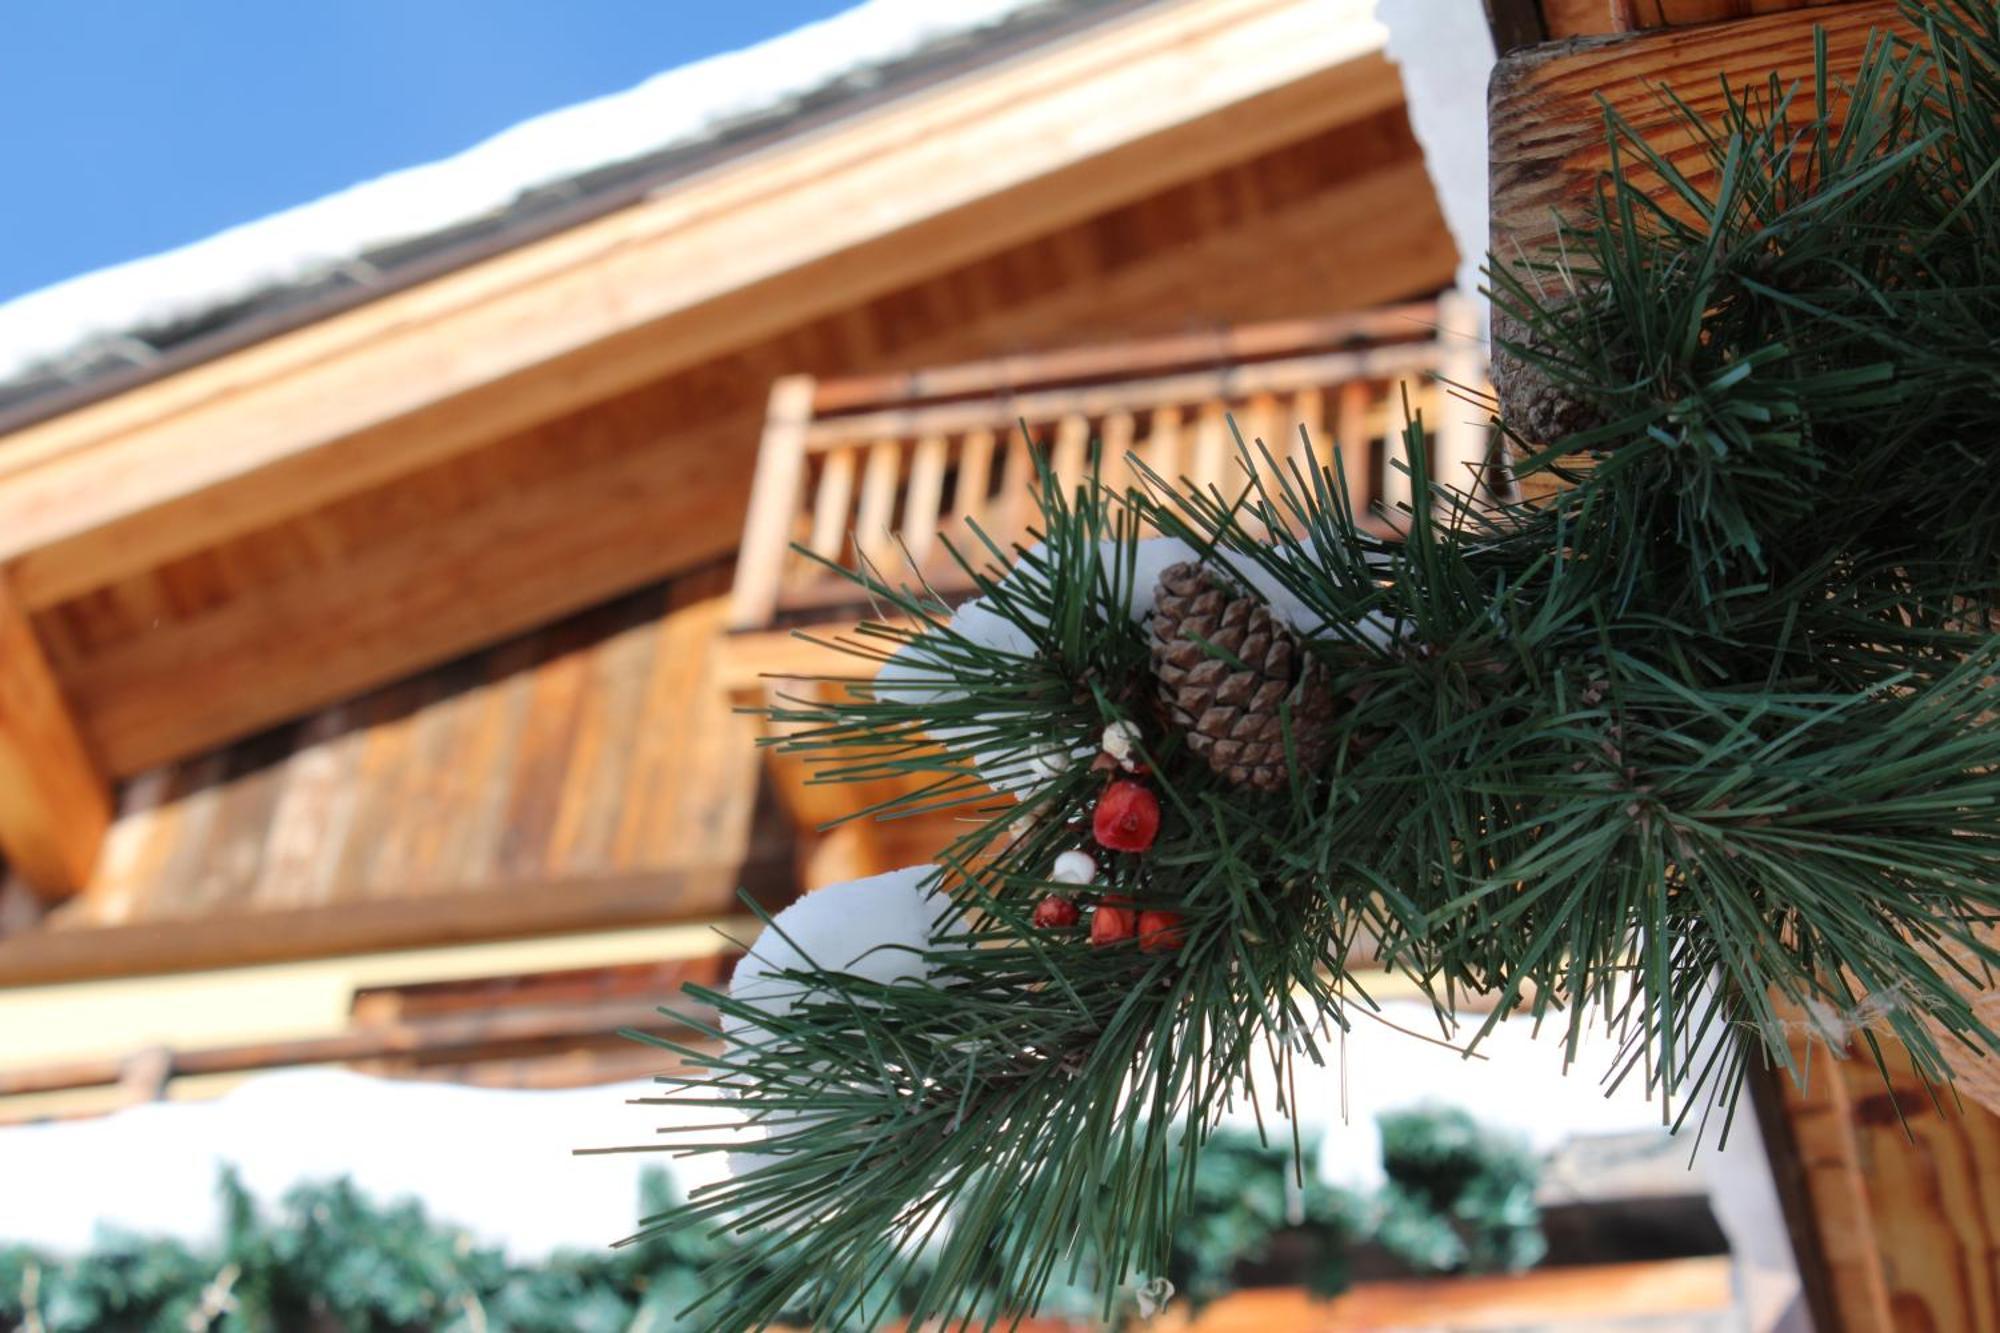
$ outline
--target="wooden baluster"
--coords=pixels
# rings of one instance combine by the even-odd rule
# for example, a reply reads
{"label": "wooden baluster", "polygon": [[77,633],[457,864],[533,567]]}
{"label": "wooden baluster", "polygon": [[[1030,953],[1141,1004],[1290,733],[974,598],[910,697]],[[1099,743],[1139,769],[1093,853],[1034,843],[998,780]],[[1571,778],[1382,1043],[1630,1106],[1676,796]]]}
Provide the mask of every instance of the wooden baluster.
{"label": "wooden baluster", "polygon": [[1282,484],[1272,484],[1273,497],[1288,525],[1296,528],[1299,522],[1284,508],[1282,497],[1286,485],[1301,492],[1301,499],[1312,495],[1316,460],[1328,460],[1333,457],[1324,428],[1324,396],[1318,387],[1309,387],[1293,395],[1281,420],[1286,438],[1272,443],[1272,463],[1279,471]]}
{"label": "wooden baluster", "polygon": [[1339,389],[1335,432],[1336,450],[1329,463],[1339,469],[1356,518],[1367,518],[1377,494],[1371,467],[1372,451],[1368,425],[1372,395],[1369,383],[1357,380],[1344,383]]}
{"label": "wooden baluster", "polygon": [[1201,408],[1195,426],[1192,454],[1188,470],[1189,478],[1197,488],[1205,489],[1220,485],[1225,479],[1232,446],[1224,403],[1211,401]]}
{"label": "wooden baluster", "polygon": [[1106,483],[1116,489],[1143,488],[1138,475],[1131,465],[1129,456],[1132,452],[1135,428],[1132,414],[1123,410],[1107,414],[1100,426],[1100,455],[1102,462],[1102,473]]}
{"label": "wooden baluster", "polygon": [[1390,392],[1371,406],[1371,433],[1384,440],[1381,474],[1377,481],[1379,501],[1383,512],[1399,528],[1406,525],[1406,519],[1397,517],[1400,507],[1409,506],[1411,495],[1411,478],[1407,470],[1405,430],[1414,414],[1421,412],[1427,432],[1434,419],[1426,404],[1424,386],[1402,383],[1391,387]]}
{"label": "wooden baluster", "polygon": [[1310,482],[1314,468],[1314,456],[1323,461],[1332,459],[1331,442],[1326,431],[1324,393],[1319,387],[1303,389],[1293,397],[1289,414],[1288,437],[1282,449],[1273,449],[1281,464],[1288,459],[1295,461],[1299,472]]}
{"label": "wooden baluster", "polygon": [[1396,518],[1397,511],[1414,503],[1410,465],[1410,446],[1404,435],[1413,419],[1424,421],[1424,468],[1436,481],[1436,431],[1438,427],[1438,386],[1429,380],[1405,380],[1378,405],[1382,438],[1382,506],[1399,528],[1408,525],[1408,518]]}
{"label": "wooden baluster", "polygon": [[1066,500],[1072,497],[1077,487],[1087,482],[1090,474],[1088,454],[1089,420],[1081,415],[1071,414],[1061,418],[1057,425],[1055,439],[1051,454],[1051,468]]}
{"label": "wooden baluster", "polygon": [[[1263,483],[1261,492],[1252,490],[1245,498],[1248,505],[1277,502],[1277,478],[1272,469],[1274,464],[1281,465],[1283,454],[1278,400],[1271,393],[1257,393],[1252,396],[1237,417],[1237,427],[1248,453],[1237,453],[1232,438],[1230,463],[1225,470],[1225,492],[1232,500],[1245,492],[1254,477]],[[1246,530],[1257,539],[1269,540],[1270,532],[1262,520],[1250,516],[1248,509],[1244,511]]]}
{"label": "wooden baluster", "polygon": [[1168,485],[1178,485],[1184,470],[1181,457],[1182,413],[1177,406],[1165,406],[1153,410],[1147,439],[1138,451],[1143,462]]}
{"label": "wooden baluster", "polygon": [[812,526],[808,544],[813,553],[836,564],[842,561],[844,544],[850,528],[851,511],[857,461],[855,448],[838,447],[825,456],[814,501]]}
{"label": "wooden baluster", "polygon": [[963,528],[969,522],[985,526],[995,447],[993,431],[982,429],[969,432],[962,441],[952,503],[953,527],[961,530],[951,534],[954,543],[966,538],[975,541]]}
{"label": "wooden baluster", "polygon": [[901,529],[911,565],[921,574],[935,545],[941,523],[941,507],[948,445],[943,436],[928,436],[918,441],[912,460],[909,481],[905,497]]}
{"label": "wooden baluster", "polygon": [[900,554],[892,529],[897,486],[901,469],[901,444],[894,440],[881,440],[870,445],[863,473],[856,523],[856,546],[862,561],[890,583],[896,580]]}
{"label": "wooden baluster", "polygon": [[1010,431],[1002,477],[1002,487],[993,511],[996,521],[988,533],[993,542],[1004,549],[1011,543],[1023,540],[1027,529],[1037,518],[1033,489],[1036,484],[1035,445],[1019,428]]}

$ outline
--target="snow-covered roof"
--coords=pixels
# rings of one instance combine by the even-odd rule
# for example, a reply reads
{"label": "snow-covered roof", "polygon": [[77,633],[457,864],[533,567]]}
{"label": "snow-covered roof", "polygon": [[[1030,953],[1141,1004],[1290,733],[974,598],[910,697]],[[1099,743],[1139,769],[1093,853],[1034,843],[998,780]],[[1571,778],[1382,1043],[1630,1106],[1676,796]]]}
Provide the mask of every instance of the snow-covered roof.
{"label": "snow-covered roof", "polygon": [[329,307],[329,298],[362,299],[619,204],[707,161],[715,149],[764,140],[824,111],[849,109],[931,75],[943,64],[1005,48],[1010,40],[1060,30],[1072,14],[1128,8],[1133,0],[867,0],[838,15],[747,48],[670,70],[631,89],[533,118],[445,160],[396,172],[167,252],[80,276],[0,305],[0,410],[113,372],[157,366],[165,352],[228,327],[244,342]]}

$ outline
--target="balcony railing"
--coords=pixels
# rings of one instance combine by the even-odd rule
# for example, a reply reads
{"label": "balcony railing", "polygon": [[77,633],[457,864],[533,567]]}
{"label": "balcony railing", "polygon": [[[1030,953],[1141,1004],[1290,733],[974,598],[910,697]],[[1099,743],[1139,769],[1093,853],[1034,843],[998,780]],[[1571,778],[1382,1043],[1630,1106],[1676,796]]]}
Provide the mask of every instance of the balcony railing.
{"label": "balcony railing", "polygon": [[733,592],[732,626],[742,631],[840,615],[858,602],[855,585],[793,547],[842,566],[869,561],[893,580],[914,567],[942,593],[960,590],[964,578],[938,538],[973,521],[1001,545],[1023,537],[1036,513],[1031,491],[1038,454],[1064,484],[1088,476],[1092,440],[1102,448],[1104,477],[1115,486],[1132,481],[1128,453],[1164,477],[1233,489],[1246,480],[1229,426],[1231,417],[1245,439],[1262,439],[1279,462],[1303,455],[1302,424],[1322,459],[1338,464],[1359,513],[1383,516],[1410,502],[1409,474],[1394,463],[1406,405],[1422,413],[1432,438],[1434,474],[1464,487],[1486,473],[1487,432],[1476,407],[1450,400],[1447,384],[1482,384],[1484,356],[1462,301],[1450,299],[1354,314],[1018,357],[901,374],[817,381],[808,375],[782,378],[773,387]]}

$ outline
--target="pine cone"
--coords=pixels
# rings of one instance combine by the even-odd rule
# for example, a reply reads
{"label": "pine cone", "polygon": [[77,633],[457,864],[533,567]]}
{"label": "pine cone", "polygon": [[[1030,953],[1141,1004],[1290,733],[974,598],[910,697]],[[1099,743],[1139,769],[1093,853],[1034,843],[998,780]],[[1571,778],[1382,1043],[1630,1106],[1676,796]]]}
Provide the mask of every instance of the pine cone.
{"label": "pine cone", "polygon": [[1511,348],[1540,346],[1524,323],[1496,305],[1492,315],[1491,376],[1499,402],[1501,420],[1532,446],[1555,445],[1569,436],[1603,424],[1603,418],[1597,407],[1574,396],[1566,386],[1559,386],[1546,371]]}
{"label": "pine cone", "polygon": [[1301,647],[1296,636],[1255,595],[1232,595],[1198,564],[1185,561],[1162,571],[1151,623],[1152,658],[1160,696],[1175,724],[1186,731],[1190,748],[1229,782],[1268,791],[1284,787],[1289,780],[1282,706],[1289,705],[1293,744],[1301,766],[1308,772],[1322,765],[1331,750],[1331,724],[1339,708],[1324,667]]}

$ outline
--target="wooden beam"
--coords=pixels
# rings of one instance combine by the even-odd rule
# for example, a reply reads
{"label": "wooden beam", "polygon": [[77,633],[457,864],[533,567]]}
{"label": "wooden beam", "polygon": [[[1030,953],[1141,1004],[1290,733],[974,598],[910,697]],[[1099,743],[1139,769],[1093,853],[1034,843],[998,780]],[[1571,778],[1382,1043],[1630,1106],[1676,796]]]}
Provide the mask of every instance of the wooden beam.
{"label": "wooden beam", "polygon": [[1659,98],[1661,87],[1671,88],[1701,113],[1716,114],[1724,107],[1723,74],[1736,86],[1770,77],[1811,82],[1816,28],[1825,28],[1832,68],[1851,75],[1872,33],[1898,24],[1896,0],[1864,0],[1724,24],[1652,32],[1615,41],[1528,49],[1500,60],[1491,81],[1489,113],[1492,248],[1500,263],[1538,256],[1555,234],[1554,215],[1583,216],[1609,163],[1600,98],[1621,114],[1700,188],[1713,186],[1713,175],[1702,149]]}
{"label": "wooden beam", "polygon": [[1442,356],[1438,342],[1394,343],[1360,350],[1235,365],[1156,378],[1109,381],[1011,395],[829,418],[813,422],[805,435],[810,448],[820,448],[861,439],[893,439],[1006,425],[1013,421],[1053,421],[1072,416],[1093,417],[1123,410],[1148,410],[1165,404],[1235,400],[1261,393],[1278,393],[1357,380],[1395,379],[1437,370]]}
{"label": "wooden beam", "polygon": [[1365,0],[1218,0],[1154,8],[686,182],[645,203],[13,436],[0,454],[0,558],[17,558],[26,602],[37,608],[567,411],[1203,171],[1396,104],[1402,95]]}
{"label": "wooden beam", "polygon": [[0,569],[0,853],[37,895],[52,902],[83,887],[88,881],[111,818],[110,787],[91,754],[29,616],[14,593],[8,574]]}
{"label": "wooden beam", "polygon": [[133,1057],[105,1058],[0,1070],[0,1098],[120,1083],[159,1086],[175,1078],[416,1055],[476,1057],[481,1048],[608,1035],[627,1027],[657,1031],[680,1026],[659,1011],[664,1004],[713,1022],[712,1012],[692,1004],[673,986],[651,1001],[619,1000],[576,1005],[525,1007],[503,1006],[488,1012],[419,1020],[360,1024],[339,1034],[178,1051],[150,1048]]}
{"label": "wooden beam", "polygon": [[1007,391],[1056,382],[1122,378],[1198,365],[1213,366],[1344,346],[1429,340],[1435,336],[1440,311],[1436,301],[1417,301],[1317,318],[1274,321],[1157,338],[1142,339],[1004,357],[893,374],[846,376],[818,381],[812,395],[812,411],[823,414],[924,399]]}
{"label": "wooden beam", "polygon": [[1841,0],[1539,0],[1546,39],[1560,39],[1713,23],[1836,4]]}
{"label": "wooden beam", "polygon": [[739,887],[773,909],[788,902],[794,890],[787,849],[774,846],[743,865],[696,866],[667,872],[515,884],[469,892],[413,893],[405,886],[398,897],[376,897],[310,908],[238,911],[230,914],[111,927],[47,928],[0,940],[0,988],[182,972],[540,936],[568,932],[719,920],[737,914]]}

